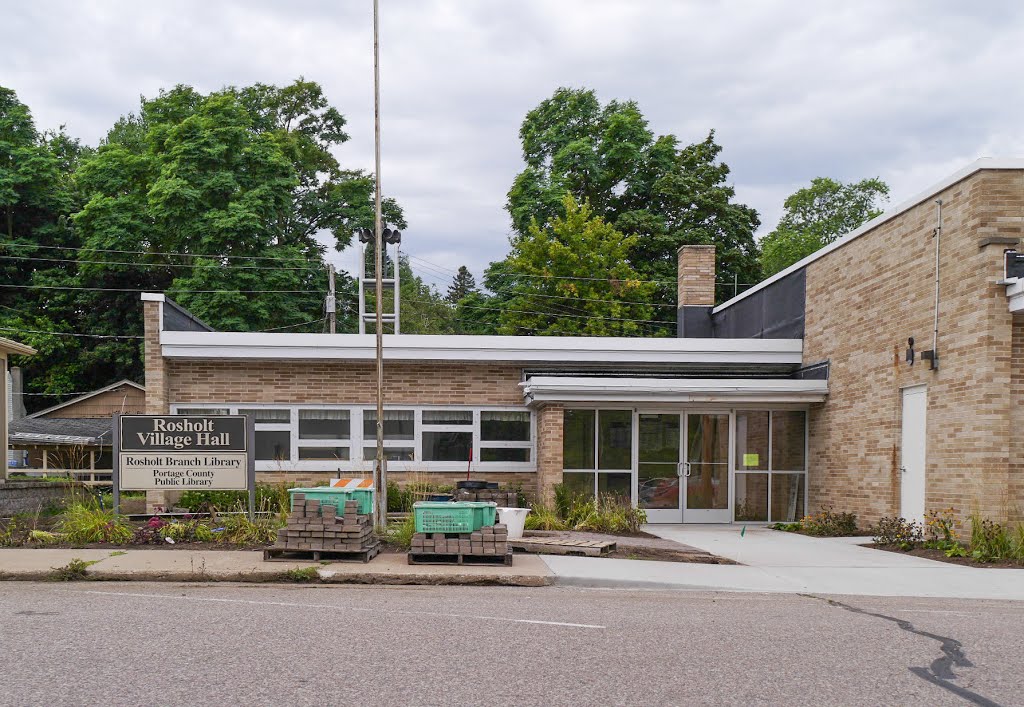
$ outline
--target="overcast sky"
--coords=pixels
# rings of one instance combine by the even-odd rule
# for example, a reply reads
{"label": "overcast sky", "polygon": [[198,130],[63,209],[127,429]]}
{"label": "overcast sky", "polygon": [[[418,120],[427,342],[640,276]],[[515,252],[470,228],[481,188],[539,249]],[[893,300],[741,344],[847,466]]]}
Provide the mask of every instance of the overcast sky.
{"label": "overcast sky", "polygon": [[[672,133],[688,144],[715,130],[740,200],[759,210],[766,233],[779,218],[783,198],[818,175],[852,181],[876,175],[890,183],[894,205],[980,156],[1024,156],[1024,117],[1020,71],[1024,64],[1024,2],[913,1],[810,2],[641,0],[381,0],[383,192],[400,200],[409,222],[404,249],[442,270],[414,261],[414,269],[443,289],[453,268],[466,263],[478,278],[487,263],[506,254],[509,225],[504,206],[506,192],[522,164],[517,132],[524,114],[560,86],[593,88],[601,99],[636,99],[656,134]],[[351,140],[337,151],[343,166],[373,170],[372,0],[288,0],[125,2],[113,0],[0,0],[0,84],[14,89],[43,129],[65,124],[69,132],[95,145],[119,116],[137,109],[139,98],[183,82],[205,92],[232,85],[289,83],[300,75],[322,84],[329,100],[348,118]],[[332,258],[345,267],[355,259],[336,253]]]}

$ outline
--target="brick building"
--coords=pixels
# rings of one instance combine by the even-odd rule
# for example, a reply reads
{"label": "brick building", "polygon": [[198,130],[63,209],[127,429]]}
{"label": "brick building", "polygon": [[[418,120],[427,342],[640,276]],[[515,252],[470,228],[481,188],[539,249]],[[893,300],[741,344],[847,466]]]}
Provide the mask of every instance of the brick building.
{"label": "brick building", "polygon": [[[675,339],[385,335],[385,442],[391,479],[419,477],[446,483],[466,476],[508,482],[547,499],[558,482],[584,493],[618,493],[647,510],[651,522],[711,522],[792,520],[825,503],[868,520],[899,513],[917,519],[929,508],[954,506],[962,515],[975,509],[992,518],[1019,517],[1024,501],[1024,472],[1015,434],[1024,385],[1017,367],[1024,341],[1024,281],[1004,278],[1004,250],[1016,246],[1024,224],[1024,162],[982,160],[728,302],[714,306],[714,249],[704,245],[680,249],[678,335]],[[374,336],[215,332],[160,294],[144,294],[147,409],[148,413],[245,413],[255,416],[258,478],[310,483],[341,474],[370,474],[374,452]]]}

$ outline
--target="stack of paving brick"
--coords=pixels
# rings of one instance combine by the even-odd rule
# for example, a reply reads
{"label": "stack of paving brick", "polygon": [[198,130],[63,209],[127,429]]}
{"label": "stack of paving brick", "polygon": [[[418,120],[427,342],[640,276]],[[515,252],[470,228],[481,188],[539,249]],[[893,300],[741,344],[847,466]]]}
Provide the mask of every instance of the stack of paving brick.
{"label": "stack of paving brick", "polygon": [[518,492],[512,491],[502,491],[494,489],[484,489],[480,490],[472,489],[458,489],[455,494],[454,501],[491,501],[496,503],[500,507],[518,507],[519,503],[519,496]]}
{"label": "stack of paving brick", "polygon": [[411,553],[415,555],[459,555],[482,556],[505,556],[508,552],[508,533],[505,524],[497,524],[492,526],[486,526],[472,533],[415,533],[412,540]]}
{"label": "stack of paving brick", "polygon": [[292,498],[293,506],[286,527],[278,531],[278,542],[273,549],[305,551],[362,552],[375,548],[378,542],[373,533],[372,516],[358,514],[359,502],[355,500],[345,501],[343,514],[338,515],[338,510],[333,504],[322,505],[319,500],[307,500],[303,494],[294,494]]}

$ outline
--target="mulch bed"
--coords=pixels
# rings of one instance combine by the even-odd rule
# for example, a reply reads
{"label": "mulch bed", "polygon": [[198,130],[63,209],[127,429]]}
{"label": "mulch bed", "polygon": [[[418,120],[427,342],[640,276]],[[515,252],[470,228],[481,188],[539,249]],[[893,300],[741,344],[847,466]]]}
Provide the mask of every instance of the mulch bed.
{"label": "mulch bed", "polygon": [[998,560],[991,562],[980,562],[970,557],[947,557],[944,552],[940,550],[921,547],[916,547],[910,551],[905,551],[896,546],[871,543],[862,546],[880,550],[923,558],[947,563],[980,568],[1009,569],[1024,569],[1024,564],[1009,560]]}

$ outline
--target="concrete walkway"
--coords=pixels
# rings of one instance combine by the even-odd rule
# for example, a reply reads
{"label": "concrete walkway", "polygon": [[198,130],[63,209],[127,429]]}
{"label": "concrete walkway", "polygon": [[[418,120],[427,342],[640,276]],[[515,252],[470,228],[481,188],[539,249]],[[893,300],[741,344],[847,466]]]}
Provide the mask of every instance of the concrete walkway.
{"label": "concrete walkway", "polygon": [[888,552],[859,546],[871,538],[815,538],[750,526],[742,536],[742,526],[698,526],[654,525],[645,527],[648,532],[737,561],[742,565],[708,565],[567,557],[544,557],[558,584],[598,587],[619,587],[888,596],[1024,600],[1024,569],[974,568]]}
{"label": "concrete walkway", "polygon": [[320,581],[334,583],[387,584],[476,585],[542,586],[550,583],[552,573],[537,556],[517,555],[512,566],[409,565],[404,554],[380,554],[368,563],[264,562],[261,551],[184,550],[130,549],[124,551],[100,549],[0,549],[0,580],[44,580],[53,578],[54,570],[68,565],[74,559],[93,563],[85,569],[87,579],[104,580],[171,581],[226,581],[259,582],[289,581],[288,570],[316,567]]}

